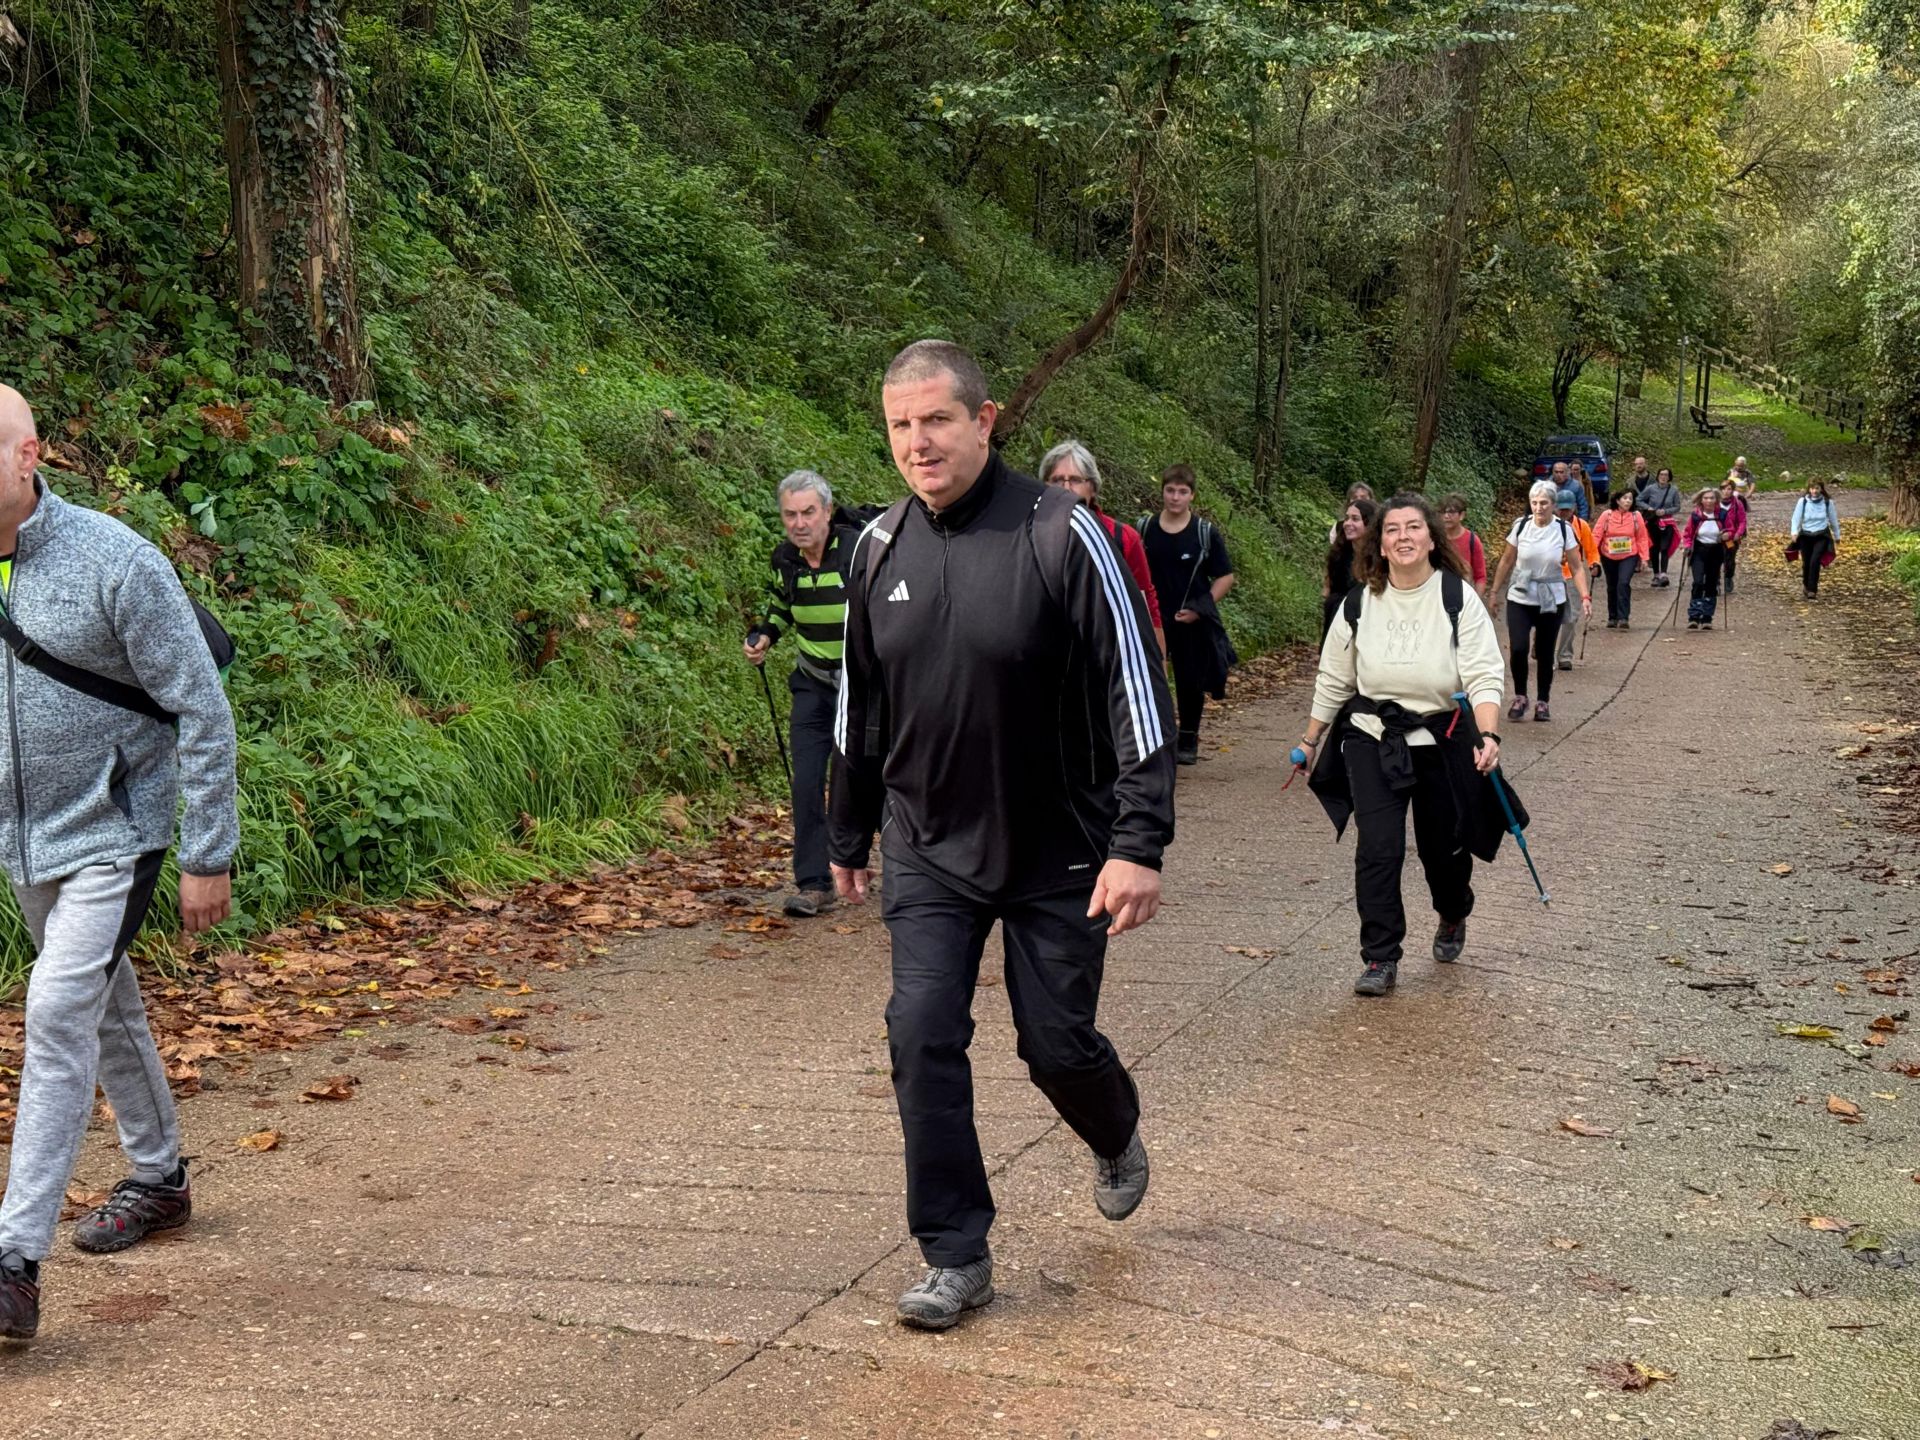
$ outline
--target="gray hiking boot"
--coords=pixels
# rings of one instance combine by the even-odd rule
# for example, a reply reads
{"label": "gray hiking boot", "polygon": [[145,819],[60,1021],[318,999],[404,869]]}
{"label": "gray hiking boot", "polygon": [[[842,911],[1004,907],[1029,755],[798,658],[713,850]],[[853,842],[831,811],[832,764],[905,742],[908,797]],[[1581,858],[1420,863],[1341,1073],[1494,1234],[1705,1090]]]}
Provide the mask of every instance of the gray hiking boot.
{"label": "gray hiking boot", "polygon": [[1363,973],[1355,983],[1353,992],[1357,995],[1375,997],[1384,996],[1395,986],[1397,979],[1397,962],[1379,962],[1371,961],[1366,963]]}
{"label": "gray hiking boot", "polygon": [[837,906],[837,897],[832,890],[809,889],[797,891],[785,899],[782,909],[785,915],[795,918],[813,918],[831,911]]}
{"label": "gray hiking boot", "polygon": [[1455,963],[1463,952],[1466,939],[1466,920],[1454,922],[1441,921],[1436,931],[1432,951],[1434,959],[1441,963]]}
{"label": "gray hiking boot", "polygon": [[902,1323],[913,1328],[938,1331],[954,1327],[966,1311],[987,1306],[994,1298],[992,1257],[988,1254],[978,1261],[956,1268],[933,1267],[928,1270],[922,1280],[901,1295],[897,1303],[897,1312]]}
{"label": "gray hiking boot", "polygon": [[1150,1166],[1144,1145],[1137,1130],[1125,1150],[1120,1156],[1109,1158],[1096,1156],[1094,1197],[1100,1213],[1110,1221],[1123,1221],[1141,1205],[1148,1187]]}

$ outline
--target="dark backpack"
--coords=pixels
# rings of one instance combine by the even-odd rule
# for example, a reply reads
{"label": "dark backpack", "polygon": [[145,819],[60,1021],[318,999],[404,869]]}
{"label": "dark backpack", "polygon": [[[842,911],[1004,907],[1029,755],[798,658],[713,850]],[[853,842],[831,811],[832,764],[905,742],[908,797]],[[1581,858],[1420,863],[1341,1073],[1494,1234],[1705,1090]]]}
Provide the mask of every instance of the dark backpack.
{"label": "dark backpack", "polygon": [[[19,628],[4,608],[0,606],[0,638],[21,663],[74,690],[95,699],[167,724],[175,723],[178,717],[141,688],[73,665],[45,651]],[[220,621],[197,601],[188,598],[208,649],[223,680],[236,654],[234,643]]]}
{"label": "dark backpack", "polygon": [[[1459,617],[1463,608],[1465,587],[1462,577],[1449,570],[1442,570],[1442,590],[1443,606],[1449,618],[1453,648],[1457,650],[1459,645]],[[1351,633],[1356,636],[1361,614],[1365,585],[1354,585],[1345,596],[1341,605]]]}

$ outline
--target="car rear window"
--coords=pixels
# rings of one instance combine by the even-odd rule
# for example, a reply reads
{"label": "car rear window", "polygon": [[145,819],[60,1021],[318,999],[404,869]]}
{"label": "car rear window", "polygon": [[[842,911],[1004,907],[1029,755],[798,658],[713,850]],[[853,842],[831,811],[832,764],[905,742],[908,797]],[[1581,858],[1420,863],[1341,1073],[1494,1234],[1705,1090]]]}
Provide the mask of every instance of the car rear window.
{"label": "car rear window", "polygon": [[1542,445],[1540,452],[1542,456],[1558,459],[1583,459],[1600,457],[1603,453],[1602,447],[1594,442],[1568,441],[1548,441]]}

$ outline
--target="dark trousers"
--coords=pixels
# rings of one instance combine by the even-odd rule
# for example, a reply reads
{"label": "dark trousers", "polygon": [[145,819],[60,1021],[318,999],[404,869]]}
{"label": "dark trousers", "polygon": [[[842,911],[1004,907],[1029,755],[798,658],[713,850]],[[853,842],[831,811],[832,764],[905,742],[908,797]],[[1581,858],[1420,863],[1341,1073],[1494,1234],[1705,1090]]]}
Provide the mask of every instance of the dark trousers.
{"label": "dark trousers", "polygon": [[829,865],[826,790],[838,690],[795,669],[790,676],[791,707],[790,738],[793,771],[791,801],[794,829],[793,864],[796,889],[831,890],[833,886]]}
{"label": "dark trousers", "polygon": [[1350,781],[1356,831],[1355,885],[1363,958],[1369,962],[1398,962],[1408,926],[1402,896],[1402,876],[1406,855],[1406,818],[1411,806],[1416,844],[1436,914],[1444,921],[1462,921],[1473,911],[1472,855],[1456,837],[1456,806],[1438,746],[1410,747],[1416,781],[1410,789],[1395,791],[1382,773],[1379,744],[1364,736],[1352,736],[1343,741],[1342,750]]}
{"label": "dark trousers", "polygon": [[1795,537],[1794,543],[1800,552],[1803,576],[1803,585],[1808,594],[1817,594],[1821,570],[1821,558],[1832,548],[1833,542],[1831,534],[1827,532],[1803,533]]}
{"label": "dark trousers", "polygon": [[1212,663],[1214,642],[1211,627],[1205,620],[1185,623],[1167,618],[1166,628],[1169,656],[1173,671],[1178,731],[1183,736],[1197,736],[1206,700],[1205,678]]}
{"label": "dark trousers", "polygon": [[1729,594],[1733,593],[1738,551],[1738,546],[1722,546],[1725,552],[1722,572],[1724,593]]}
{"label": "dark trousers", "polygon": [[[1507,603],[1510,661],[1516,697],[1524,697],[1533,694],[1540,701],[1550,700],[1554,670],[1556,642],[1562,623],[1560,610],[1537,607],[1508,599]],[[1528,685],[1528,653],[1531,640],[1538,682],[1537,694]]]}
{"label": "dark trousers", "polygon": [[1636,554],[1617,559],[1604,557],[1601,561],[1606,582],[1608,617],[1610,622],[1629,621],[1632,601],[1630,582],[1638,567],[1639,558]]}
{"label": "dark trousers", "polygon": [[1726,557],[1725,546],[1720,544],[1696,544],[1691,553],[1692,584],[1688,614],[1689,622],[1707,623],[1712,621],[1716,613],[1722,567]]}
{"label": "dark trousers", "polygon": [[1018,1036],[1017,1051],[1031,1078],[1065,1121],[1099,1156],[1121,1155],[1136,1130],[1140,1111],[1137,1090],[1109,1040],[1095,1027],[1109,921],[1085,917],[1092,886],[1082,891],[993,906],[962,896],[933,877],[890,858],[886,872],[883,915],[891,933],[893,989],[886,1011],[895,1091],[904,1134],[909,1225],[929,1266],[956,1267],[983,1257],[995,1209],[974,1123],[972,1074],[967,1052],[974,1030],[971,1007],[985,941],[996,919],[1000,921],[1005,952],[1005,983]]}
{"label": "dark trousers", "polygon": [[1661,525],[1656,517],[1649,515],[1647,522],[1651,540],[1650,567],[1652,575],[1663,576],[1668,573],[1671,551],[1669,545],[1670,529]]}

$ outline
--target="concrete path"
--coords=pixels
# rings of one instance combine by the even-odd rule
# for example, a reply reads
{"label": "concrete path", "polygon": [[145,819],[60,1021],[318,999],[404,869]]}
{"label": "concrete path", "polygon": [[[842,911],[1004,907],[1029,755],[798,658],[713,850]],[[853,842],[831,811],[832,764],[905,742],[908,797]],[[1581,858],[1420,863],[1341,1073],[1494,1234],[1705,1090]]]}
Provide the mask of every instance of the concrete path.
{"label": "concrete path", "polygon": [[[1141,1214],[1115,1227],[1093,1211],[1087,1155],[1023,1079],[999,988],[982,989],[975,1056],[983,1136],[997,1166],[999,1301],[953,1334],[924,1337],[892,1324],[892,1297],[918,1274],[901,1215],[902,1170],[884,1046],[885,934],[866,912],[770,942],[700,931],[657,932],[572,975],[533,974],[517,1029],[474,1036],[425,1025],[261,1062],[186,1105],[200,1216],[177,1240],[99,1261],[64,1252],[50,1265],[42,1339],[0,1352],[0,1415],[12,1437],[627,1437],[674,1440],[1007,1436],[1027,1440],[1354,1436],[1762,1438],[1778,1419],[1872,1440],[1920,1438],[1920,1084],[1889,1067],[1920,1060],[1908,1009],[1920,946],[1914,846],[1873,763],[1904,742],[1914,687],[1882,657],[1915,653],[1906,606],[1889,602],[1883,641],[1787,595],[1773,542],[1755,542],[1728,632],[1657,628],[1671,592],[1639,591],[1633,631],[1592,631],[1585,664],[1556,690],[1553,725],[1511,725],[1508,755],[1555,902],[1543,911],[1512,851],[1482,873],[1466,961],[1444,969],[1423,958],[1424,917],[1394,998],[1357,1000],[1350,857],[1302,786],[1280,793],[1305,704],[1301,687],[1237,712],[1183,788],[1165,912],[1113,950],[1104,1020],[1143,1082],[1156,1178]],[[349,1103],[296,1103],[313,1079],[347,1071],[362,1082]],[[93,1137],[79,1183],[104,1189],[119,1173],[107,1136]],[[268,1155],[235,1149],[238,1137],[271,1126],[288,1138]],[[1831,1027],[1832,1043],[1780,1034],[1795,1024]]]}

